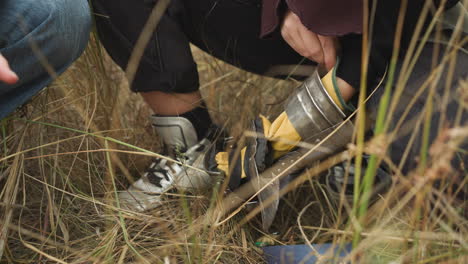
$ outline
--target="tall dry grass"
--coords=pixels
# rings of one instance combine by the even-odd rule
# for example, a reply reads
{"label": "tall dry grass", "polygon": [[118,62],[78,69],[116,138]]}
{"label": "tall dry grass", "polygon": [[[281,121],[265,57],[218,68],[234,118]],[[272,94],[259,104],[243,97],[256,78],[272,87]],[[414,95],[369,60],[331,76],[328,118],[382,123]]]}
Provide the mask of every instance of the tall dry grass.
{"label": "tall dry grass", "polygon": [[[97,41],[93,38],[83,56],[62,76],[25,106],[2,123],[1,149],[2,223],[6,235],[2,261],[26,263],[45,262],[97,263],[162,262],[168,256],[171,261],[203,262],[218,261],[230,263],[239,261],[258,262],[261,258],[260,254],[248,244],[254,240],[249,226],[231,233],[230,224],[214,229],[206,228],[196,237],[181,238],[176,235],[190,228],[190,222],[204,214],[210,204],[211,190],[202,193],[168,195],[163,205],[157,210],[143,214],[122,211],[114,206],[113,200],[115,191],[125,189],[129,183],[139,177],[161,146],[158,138],[152,130],[149,120],[151,112],[138,95],[130,92],[123,72],[111,61]],[[272,89],[280,90],[276,96],[286,98],[288,89],[278,89],[281,85],[270,79],[266,81],[260,77],[249,74],[217,61],[195,48],[194,53],[198,63],[203,93],[214,119],[221,125],[233,119],[232,130],[242,130],[243,124],[260,111],[258,99],[263,97],[272,102],[264,107],[271,108],[277,104],[269,94]],[[260,89],[267,83],[266,89]]]}
{"label": "tall dry grass", "polygon": [[[317,172],[326,169],[332,162],[320,164],[302,173],[296,186],[283,197],[279,212],[274,224],[275,234],[263,233],[259,217],[251,217],[244,207],[231,216],[217,214],[217,206],[223,202],[218,185],[192,193],[175,193],[166,195],[161,206],[146,213],[134,213],[119,208],[114,202],[116,191],[124,189],[141,174],[150,160],[162,146],[152,130],[148,118],[151,113],[139,96],[130,92],[124,75],[105,54],[94,37],[84,55],[61,77],[23,108],[1,123],[0,156],[1,261],[7,263],[257,263],[263,260],[261,250],[254,245],[259,239],[281,244],[334,242],[338,243],[354,241],[354,250],[347,259],[362,263],[466,263],[468,250],[467,203],[455,197],[458,191],[467,189],[467,175],[461,175],[456,190],[450,183],[451,172],[446,159],[457,152],[466,155],[466,149],[453,149],[468,136],[465,119],[449,131],[441,129],[439,140],[427,147],[432,149],[426,165],[405,176],[392,167],[393,186],[369,209],[358,201],[353,211],[350,204],[335,204],[329,199]],[[297,85],[295,81],[280,81],[247,73],[225,64],[194,48],[194,52],[201,78],[201,90],[216,124],[225,125],[232,134],[241,135],[248,121],[261,112],[273,117],[281,110],[281,104]],[[377,160],[389,158],[381,150],[382,140],[393,132],[381,128],[381,135],[367,141],[362,138],[350,145],[347,154],[352,155],[359,151],[376,154]],[[462,80],[459,86],[461,105],[467,106],[468,80]],[[446,185],[431,185],[437,179],[446,179]],[[403,78],[397,81],[397,87],[405,87]]]}

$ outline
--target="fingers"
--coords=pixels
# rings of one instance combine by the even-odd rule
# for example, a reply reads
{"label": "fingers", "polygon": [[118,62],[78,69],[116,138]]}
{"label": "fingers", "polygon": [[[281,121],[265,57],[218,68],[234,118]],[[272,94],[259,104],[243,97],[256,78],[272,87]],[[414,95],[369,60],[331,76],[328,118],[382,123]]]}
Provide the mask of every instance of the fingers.
{"label": "fingers", "polygon": [[317,35],[319,40],[320,41],[324,56],[324,59],[323,63],[328,71],[332,69],[336,63],[337,53],[337,39],[333,37],[332,37]]}
{"label": "fingers", "polygon": [[288,11],[285,16],[282,27],[281,28],[281,33],[284,40],[298,53],[303,56],[304,56],[305,52],[305,49],[299,34],[299,32],[297,28],[297,23],[298,17],[293,13],[289,11]]}
{"label": "fingers", "polygon": [[323,63],[323,53],[320,42],[315,33],[311,32],[304,26],[302,24],[298,16],[289,10],[286,15],[281,29],[281,33],[285,41],[298,53],[302,56],[307,58],[318,63]]}
{"label": "fingers", "polygon": [[11,69],[7,60],[0,54],[0,82],[3,82],[9,84],[13,84],[17,82],[19,78],[18,77]]}
{"label": "fingers", "polygon": [[318,63],[319,64],[323,64],[324,62],[324,51],[321,44],[317,34],[314,33],[310,31],[302,25],[301,25],[299,29],[300,31],[300,37],[301,37],[305,52],[302,55],[307,58]]}
{"label": "fingers", "polygon": [[296,52],[305,57],[322,65],[324,65],[327,70],[329,70],[336,64],[337,48],[337,40],[335,37],[323,36],[317,34],[311,31],[304,26],[297,15],[290,11],[288,11],[285,16],[281,29],[281,33],[284,39]]}

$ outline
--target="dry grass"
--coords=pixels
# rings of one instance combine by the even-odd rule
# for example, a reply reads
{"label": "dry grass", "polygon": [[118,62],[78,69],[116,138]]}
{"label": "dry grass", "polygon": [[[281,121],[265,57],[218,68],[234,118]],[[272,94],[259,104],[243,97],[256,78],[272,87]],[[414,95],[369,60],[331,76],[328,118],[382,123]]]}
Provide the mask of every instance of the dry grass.
{"label": "dry grass", "polygon": [[[216,229],[206,228],[197,236],[181,238],[176,235],[189,228],[192,220],[203,215],[210,204],[211,190],[197,194],[168,196],[164,205],[154,211],[143,214],[121,212],[112,205],[114,190],[111,182],[115,180],[117,189],[126,189],[130,180],[138,178],[151,158],[148,154],[133,148],[137,147],[156,152],[160,149],[160,143],[149,122],[150,111],[139,96],[130,92],[123,74],[93,41],[83,56],[72,66],[70,70],[17,113],[4,125],[5,135],[1,137],[2,213],[2,222],[7,234],[2,260],[9,262],[26,263],[44,262],[93,263],[164,262],[166,255],[172,261],[192,263],[209,262],[240,262],[251,263],[261,261],[261,255],[250,245],[254,240],[249,226],[232,232],[230,223]],[[276,83],[241,71],[217,62],[200,51],[196,51],[203,92],[214,118],[219,123],[225,123],[231,118],[246,121],[260,111],[256,99],[276,88],[259,89],[264,84],[279,87]],[[127,146],[113,142],[106,137],[126,142]],[[242,121],[234,124],[237,130],[242,130]],[[287,90],[281,90],[279,96],[285,97]],[[232,112],[244,113],[238,116],[227,115]],[[110,160],[106,159],[106,153],[110,153]],[[247,94],[251,100],[245,100]]]}
{"label": "dry grass", "polygon": [[[125,211],[114,206],[115,191],[123,189],[144,170],[150,158],[148,152],[160,150],[160,143],[152,131],[148,118],[150,111],[137,94],[130,93],[122,73],[103,53],[93,40],[84,56],[63,76],[5,123],[0,138],[0,204],[3,251],[2,261],[12,263],[258,263],[262,261],[261,252],[253,243],[264,235],[279,244],[303,243],[309,241],[313,243],[350,241],[357,230],[361,230],[362,241],[354,248],[351,259],[366,263],[466,263],[468,250],[467,203],[455,199],[456,190],[451,189],[451,172],[446,160],[454,154],[453,145],[465,140],[468,134],[465,120],[434,144],[430,153],[436,162],[430,163],[424,170],[407,175],[394,173],[394,184],[386,195],[381,197],[360,221],[354,218],[350,225],[344,216],[350,213],[349,206],[336,207],[328,200],[322,185],[316,175],[303,173],[304,183],[284,197],[278,216],[273,226],[279,235],[263,234],[257,218],[242,226],[237,225],[246,215],[245,209],[220,226],[223,216],[204,215],[216,204],[213,194],[218,192],[217,187],[191,194],[183,193],[167,195],[162,206],[157,209],[141,214]],[[281,103],[296,85],[293,81],[278,81],[249,74],[222,63],[197,50],[195,55],[201,77],[202,93],[216,122],[227,125],[232,134],[240,135],[247,121],[261,112],[274,116],[281,108]],[[466,190],[467,175],[459,175],[459,187]],[[460,83],[460,98],[466,98],[467,82]],[[445,179],[447,184],[437,187],[432,184],[437,179]],[[365,150],[375,153],[375,145],[369,144]],[[199,219],[213,219],[202,225]]]}

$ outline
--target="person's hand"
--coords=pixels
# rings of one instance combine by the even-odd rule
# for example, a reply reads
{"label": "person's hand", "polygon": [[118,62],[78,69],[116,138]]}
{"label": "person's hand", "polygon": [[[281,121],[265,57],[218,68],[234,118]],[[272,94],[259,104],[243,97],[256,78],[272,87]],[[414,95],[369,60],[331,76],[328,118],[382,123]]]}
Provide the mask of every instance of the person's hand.
{"label": "person's hand", "polygon": [[7,60],[0,54],[0,82],[3,82],[9,84],[13,84],[17,82],[19,78],[18,77],[11,69]]}
{"label": "person's hand", "polygon": [[337,39],[333,37],[319,35],[307,29],[302,23],[297,15],[288,9],[282,24],[281,33],[283,38],[293,49],[301,55],[324,66],[328,71],[335,65],[337,53],[336,49],[337,43]]}

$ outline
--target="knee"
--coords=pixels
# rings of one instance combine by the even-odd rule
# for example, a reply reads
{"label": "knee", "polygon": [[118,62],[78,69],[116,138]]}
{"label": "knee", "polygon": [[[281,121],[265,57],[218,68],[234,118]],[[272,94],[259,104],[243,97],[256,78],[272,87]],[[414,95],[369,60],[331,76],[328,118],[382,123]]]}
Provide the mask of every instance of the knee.
{"label": "knee", "polygon": [[60,0],[58,1],[54,1],[49,18],[51,21],[54,36],[50,39],[51,45],[54,49],[53,56],[56,56],[62,59],[62,62],[70,60],[74,60],[79,57],[86,47],[88,42],[92,21],[89,7],[87,0]]}
{"label": "knee", "polygon": [[91,16],[87,0],[43,0],[39,1],[35,0],[2,0],[6,1],[0,10],[0,16],[2,24],[0,40],[0,49],[6,49],[10,47],[26,45],[38,47],[42,51],[46,46],[49,50],[53,46],[54,53],[65,54],[69,56],[75,56],[81,53],[87,43],[91,26]]}
{"label": "knee", "polygon": [[7,47],[25,47],[37,57],[46,59],[48,63],[58,69],[69,64],[79,57],[84,50],[88,42],[91,25],[91,15],[87,0],[46,0],[42,1],[32,0],[22,0],[19,5],[11,5],[17,9],[9,13],[16,17],[11,21],[17,21],[18,28],[10,31]]}

